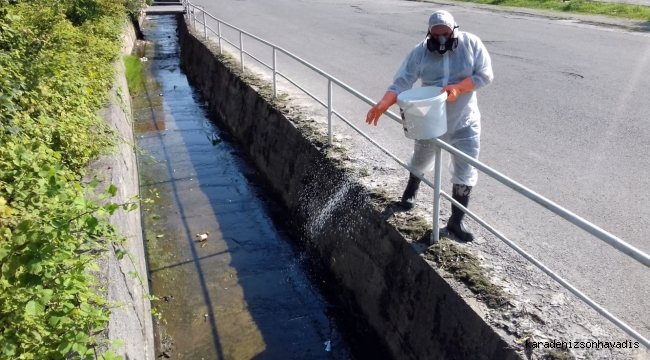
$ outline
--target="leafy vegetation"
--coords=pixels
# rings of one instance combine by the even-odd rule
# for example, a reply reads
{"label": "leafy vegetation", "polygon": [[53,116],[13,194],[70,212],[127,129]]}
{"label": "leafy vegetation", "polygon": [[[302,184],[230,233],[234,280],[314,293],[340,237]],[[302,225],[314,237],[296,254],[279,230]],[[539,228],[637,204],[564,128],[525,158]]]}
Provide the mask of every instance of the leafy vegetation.
{"label": "leafy vegetation", "polygon": [[[65,358],[118,359],[111,351],[96,355],[97,336],[107,324],[111,305],[106,302],[92,273],[98,270],[97,259],[105,253],[109,244],[119,244],[123,240],[107,220],[116,210],[135,210],[136,203],[117,204],[109,201],[118,191],[112,184],[104,191],[97,190],[98,182],[82,183],[86,165],[97,156],[110,152],[118,140],[111,130],[96,113],[105,103],[115,75],[114,62],[119,59],[122,27],[128,15],[137,14],[144,5],[142,1],[120,0],[0,0],[0,359],[60,359]],[[117,250],[118,256],[124,256],[125,252]]]}

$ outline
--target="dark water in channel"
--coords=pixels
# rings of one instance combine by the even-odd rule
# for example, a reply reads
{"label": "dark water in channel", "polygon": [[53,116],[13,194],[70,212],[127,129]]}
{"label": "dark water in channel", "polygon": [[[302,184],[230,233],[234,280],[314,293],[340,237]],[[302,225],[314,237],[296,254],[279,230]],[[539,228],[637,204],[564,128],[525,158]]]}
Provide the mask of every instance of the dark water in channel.
{"label": "dark water in channel", "polygon": [[[139,156],[141,196],[153,199],[154,203],[142,205],[152,293],[161,299],[153,302],[163,319],[157,322],[157,335],[164,340],[157,345],[156,357],[165,353],[175,359],[346,359],[380,358],[357,340],[349,330],[339,332],[337,325],[346,323],[345,313],[327,301],[332,296],[322,292],[324,281],[291,243],[289,237],[271,219],[277,217],[277,206],[264,199],[263,185],[255,172],[227,139],[227,135],[212,123],[199,93],[190,86],[179,65],[180,48],[176,34],[176,21],[174,16],[148,16],[142,29],[147,44],[134,52],[140,57],[145,56],[146,92],[132,99],[137,145],[144,151]],[[210,232],[206,242],[198,242],[196,235]],[[331,351],[326,351],[327,340],[331,341]]]}

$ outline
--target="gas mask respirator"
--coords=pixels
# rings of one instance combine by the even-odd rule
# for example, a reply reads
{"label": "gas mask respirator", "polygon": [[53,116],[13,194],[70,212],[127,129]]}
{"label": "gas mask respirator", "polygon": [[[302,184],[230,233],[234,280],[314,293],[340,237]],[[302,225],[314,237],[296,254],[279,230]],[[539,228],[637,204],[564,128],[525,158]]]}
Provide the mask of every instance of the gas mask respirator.
{"label": "gas mask respirator", "polygon": [[428,50],[432,52],[435,51],[440,54],[444,54],[449,50],[453,51],[457,48],[458,44],[458,40],[455,36],[455,27],[454,29],[452,37],[448,39],[443,36],[439,36],[437,39],[433,36],[427,30],[427,42],[426,42]]}

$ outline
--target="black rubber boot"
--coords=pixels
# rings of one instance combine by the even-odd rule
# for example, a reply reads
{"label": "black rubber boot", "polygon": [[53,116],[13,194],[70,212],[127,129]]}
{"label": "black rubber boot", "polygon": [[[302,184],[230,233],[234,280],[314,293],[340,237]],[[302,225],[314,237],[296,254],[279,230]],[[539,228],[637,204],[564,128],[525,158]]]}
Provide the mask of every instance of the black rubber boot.
{"label": "black rubber boot", "polygon": [[408,183],[404,192],[401,199],[401,206],[407,210],[412,208],[415,204],[417,199],[417,195],[421,181],[420,179],[412,174],[410,174],[409,178]]}
{"label": "black rubber boot", "polygon": [[[461,240],[466,242],[470,242],[474,240],[474,235],[470,229],[463,220],[465,213],[452,204],[452,214],[447,223],[447,230],[455,235]],[[458,186],[454,184],[452,198],[457,201],[466,208],[468,207],[470,197],[471,187],[466,186],[462,194],[457,190]]]}

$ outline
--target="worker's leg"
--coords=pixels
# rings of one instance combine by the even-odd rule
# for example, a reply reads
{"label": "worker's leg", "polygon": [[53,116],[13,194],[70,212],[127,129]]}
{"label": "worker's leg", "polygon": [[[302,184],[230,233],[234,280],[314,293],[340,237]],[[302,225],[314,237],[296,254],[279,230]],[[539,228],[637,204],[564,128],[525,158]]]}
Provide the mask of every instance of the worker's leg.
{"label": "worker's leg", "polygon": [[[414,150],[409,161],[409,166],[420,175],[430,171],[433,167],[435,159],[435,146],[431,140],[415,140]],[[401,200],[402,206],[407,209],[411,209],[415,204],[421,180],[410,173],[409,179]]]}
{"label": "worker's leg", "polygon": [[[474,167],[457,158],[453,155],[450,162],[450,170],[452,173],[452,181],[453,185],[452,194],[452,198],[457,201],[467,209],[473,186],[477,184],[478,172]],[[478,121],[471,125],[456,132],[450,140],[450,144],[467,155],[478,160],[480,145],[480,122]],[[452,205],[452,214],[447,225],[448,230],[464,241],[474,241],[474,236],[471,230],[463,220],[465,213],[457,207]]]}

